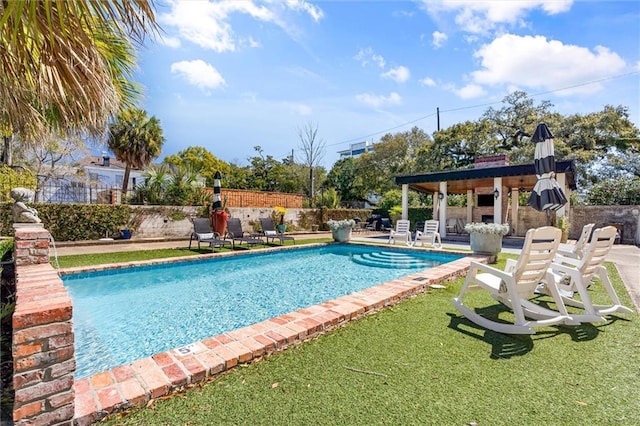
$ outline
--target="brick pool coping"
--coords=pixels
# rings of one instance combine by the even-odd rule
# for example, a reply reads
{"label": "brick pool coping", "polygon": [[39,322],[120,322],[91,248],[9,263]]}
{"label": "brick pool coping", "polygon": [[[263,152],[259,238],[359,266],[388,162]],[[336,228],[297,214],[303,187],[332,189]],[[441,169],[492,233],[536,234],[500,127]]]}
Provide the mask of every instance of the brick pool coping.
{"label": "brick pool coping", "polygon": [[[487,257],[451,252],[465,257],[436,267],[418,272],[357,292],[202,340],[183,347],[170,350],[74,381],[75,405],[74,424],[85,425],[94,423],[110,414],[130,408],[144,406],[152,399],[164,396],[182,390],[185,386],[212,379],[240,364],[252,362],[264,356],[278,352],[347,323],[424,292],[432,286],[465,274],[472,260],[486,262]],[[243,255],[241,252],[220,253],[85,267],[60,269],[61,274],[96,271],[200,260],[204,258]],[[296,248],[286,245],[275,250],[286,250]],[[250,253],[275,249],[252,249]],[[319,243],[303,246],[308,247],[325,244]]]}

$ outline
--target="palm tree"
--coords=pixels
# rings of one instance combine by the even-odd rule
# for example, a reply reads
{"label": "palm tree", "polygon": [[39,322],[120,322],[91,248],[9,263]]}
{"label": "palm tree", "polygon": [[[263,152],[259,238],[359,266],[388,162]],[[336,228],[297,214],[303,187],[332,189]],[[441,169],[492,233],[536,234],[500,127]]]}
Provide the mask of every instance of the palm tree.
{"label": "palm tree", "polygon": [[158,119],[153,115],[150,119],[144,110],[134,109],[126,109],[118,115],[117,121],[109,126],[108,145],[118,160],[126,163],[122,192],[126,196],[131,168],[141,169],[147,166],[160,154],[164,141],[163,132]]}
{"label": "palm tree", "polygon": [[137,87],[127,79],[136,64],[132,42],[142,43],[146,34],[154,34],[158,29],[150,0],[113,1],[109,0],[75,1],[40,0],[23,0],[19,1],[0,1],[0,123],[25,138],[40,135],[53,125],[65,131],[70,130],[84,131],[94,135],[104,132],[108,119],[116,114],[123,104],[131,107],[131,97],[137,94]]}

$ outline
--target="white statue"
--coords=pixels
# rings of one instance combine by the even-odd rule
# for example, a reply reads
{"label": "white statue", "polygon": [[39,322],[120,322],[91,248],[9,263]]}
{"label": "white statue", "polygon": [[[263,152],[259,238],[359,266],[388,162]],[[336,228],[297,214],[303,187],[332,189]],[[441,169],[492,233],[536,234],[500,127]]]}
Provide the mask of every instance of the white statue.
{"label": "white statue", "polygon": [[26,188],[13,188],[10,193],[11,198],[15,201],[12,207],[13,217],[15,223],[39,223],[42,221],[38,216],[37,210],[26,205],[25,202],[29,202],[33,200],[34,195],[34,191]]}

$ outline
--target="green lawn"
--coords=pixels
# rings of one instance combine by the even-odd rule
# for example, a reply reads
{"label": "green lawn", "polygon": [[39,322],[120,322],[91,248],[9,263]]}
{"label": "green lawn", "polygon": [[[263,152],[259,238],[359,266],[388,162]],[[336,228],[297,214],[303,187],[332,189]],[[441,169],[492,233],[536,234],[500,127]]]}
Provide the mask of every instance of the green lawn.
{"label": "green lawn", "polygon": [[[157,259],[204,254],[209,254],[213,251],[209,248],[204,247],[200,249],[194,248],[191,249],[185,248],[148,250],[116,252],[93,254],[70,255],[66,256],[58,256],[59,267],[64,268],[104,264]],[[301,245],[322,242],[328,242],[332,239],[322,238],[324,239],[308,239],[296,241],[296,245]],[[226,248],[216,248],[214,252],[228,252],[232,249]],[[52,256],[51,260],[52,264],[56,267],[56,260]],[[279,244],[273,244],[273,246],[279,246]],[[235,250],[246,250],[245,248]]]}
{"label": "green lawn", "polygon": [[[146,407],[107,419],[106,425],[213,425],[217,424],[270,425],[467,425],[474,422],[480,425],[577,425],[640,424],[640,331],[638,315],[612,316],[607,323],[576,326],[540,328],[534,336],[508,336],[485,330],[460,317],[450,303],[463,281],[459,278],[446,289],[434,290],[253,364],[241,367],[203,386],[197,385],[180,395],[153,402]],[[497,312],[504,310],[483,292],[475,292],[473,302]],[[609,272],[624,304],[633,306],[614,268],[609,264]],[[603,294],[599,290],[593,290],[596,301]],[[499,266],[503,266],[505,257],[501,256]]]}

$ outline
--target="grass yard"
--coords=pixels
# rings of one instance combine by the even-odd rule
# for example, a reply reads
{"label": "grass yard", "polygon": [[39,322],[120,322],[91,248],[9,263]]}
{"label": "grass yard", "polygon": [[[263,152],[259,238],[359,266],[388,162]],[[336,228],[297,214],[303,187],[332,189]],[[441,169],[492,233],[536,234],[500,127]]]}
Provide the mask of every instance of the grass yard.
{"label": "grass yard", "polygon": [[[104,423],[110,425],[214,425],[219,424],[320,425],[469,425],[573,425],[640,424],[640,331],[638,314],[611,317],[607,323],[541,328],[532,336],[507,336],[482,329],[462,318],[449,303],[464,281],[459,278],[446,289],[434,290],[255,363],[241,367],[204,385],[197,385],[178,395],[149,403],[147,407],[111,417]],[[506,318],[509,314],[483,292],[474,292],[477,307],[491,307],[485,310]],[[624,304],[633,306],[613,265],[608,265],[609,273]],[[595,302],[604,294],[599,287],[593,291]],[[501,256],[498,267],[503,268],[505,256]]]}
{"label": "grass yard", "polygon": [[[204,246],[199,250],[195,244],[192,249],[184,248],[131,251],[89,254],[58,256],[59,267],[64,268],[104,264],[128,262],[185,256],[191,256],[212,253],[211,249]],[[301,245],[314,243],[331,241],[331,239],[323,238],[319,239],[307,239],[296,241],[296,245]],[[216,248],[214,252],[227,252],[232,250],[226,247],[224,248]],[[51,263],[56,267],[56,260],[52,256]],[[236,250],[246,250],[244,247]],[[272,244],[272,246],[279,246],[279,244]]]}

